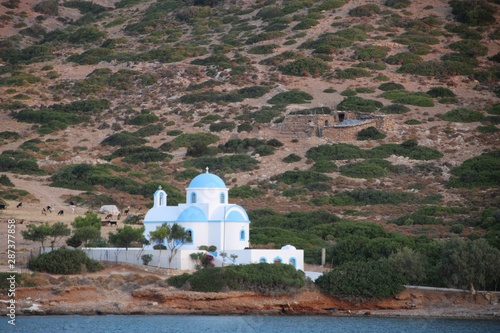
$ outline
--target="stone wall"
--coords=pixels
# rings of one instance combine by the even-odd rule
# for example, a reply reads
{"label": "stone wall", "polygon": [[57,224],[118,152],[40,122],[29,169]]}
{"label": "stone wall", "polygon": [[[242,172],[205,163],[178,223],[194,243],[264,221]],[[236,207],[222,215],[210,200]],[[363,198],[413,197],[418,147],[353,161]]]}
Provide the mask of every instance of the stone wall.
{"label": "stone wall", "polygon": [[[372,126],[383,132],[392,131],[394,128],[394,123],[392,119],[384,115],[376,115],[353,112],[346,112],[342,113],[338,113],[315,115],[289,115],[285,117],[284,121],[280,124],[279,129],[282,134],[288,134],[296,136],[317,136],[329,139],[336,142],[356,140],[356,134],[361,130]],[[342,125],[342,121],[349,119],[365,120],[362,124],[346,125]]]}

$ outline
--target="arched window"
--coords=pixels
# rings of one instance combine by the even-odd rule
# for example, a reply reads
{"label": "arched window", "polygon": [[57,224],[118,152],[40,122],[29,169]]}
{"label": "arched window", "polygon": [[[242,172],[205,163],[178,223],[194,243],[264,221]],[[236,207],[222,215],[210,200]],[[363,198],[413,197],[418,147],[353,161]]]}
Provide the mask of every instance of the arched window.
{"label": "arched window", "polygon": [[192,230],[191,229],[187,229],[186,231],[187,237],[185,241],[185,244],[193,244],[194,242],[194,234]]}
{"label": "arched window", "polygon": [[245,235],[245,230],[241,230],[240,233],[240,241],[244,241],[246,240]]}
{"label": "arched window", "polygon": [[259,263],[267,263],[267,261],[265,257],[261,257],[259,260]]}
{"label": "arched window", "polygon": [[276,257],[276,259],[275,257],[273,261],[274,263],[275,264],[280,264],[282,263],[282,259],[280,257]]}
{"label": "arched window", "polygon": [[196,203],[197,201],[196,193],[194,192],[192,193],[191,194],[191,203]]}
{"label": "arched window", "polygon": [[296,267],[296,259],[292,257],[292,258],[289,259],[289,264],[293,266],[295,269]]}
{"label": "arched window", "polygon": [[164,195],[165,194],[161,193],[159,195],[159,206],[164,206]]}
{"label": "arched window", "polygon": [[226,194],[222,193],[220,195],[220,203],[223,204],[225,203],[225,195]]}

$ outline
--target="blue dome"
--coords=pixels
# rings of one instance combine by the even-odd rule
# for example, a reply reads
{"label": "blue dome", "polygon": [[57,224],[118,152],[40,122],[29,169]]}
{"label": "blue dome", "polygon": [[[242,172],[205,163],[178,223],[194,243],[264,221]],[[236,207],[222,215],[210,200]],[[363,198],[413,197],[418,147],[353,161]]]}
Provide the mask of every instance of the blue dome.
{"label": "blue dome", "polygon": [[189,207],[181,213],[179,217],[177,218],[177,222],[206,222],[207,220],[206,216],[205,215],[202,210],[196,207]]}
{"label": "blue dome", "polygon": [[213,174],[207,173],[202,173],[194,178],[190,183],[188,188],[226,188],[226,186],[223,180],[219,177]]}

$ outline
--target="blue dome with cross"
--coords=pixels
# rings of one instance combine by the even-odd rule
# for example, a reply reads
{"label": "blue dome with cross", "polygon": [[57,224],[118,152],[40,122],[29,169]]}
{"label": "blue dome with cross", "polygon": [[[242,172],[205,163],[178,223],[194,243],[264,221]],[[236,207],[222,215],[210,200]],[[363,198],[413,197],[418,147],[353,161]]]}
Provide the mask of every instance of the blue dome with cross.
{"label": "blue dome with cross", "polygon": [[225,189],[226,187],[225,183],[224,182],[221,178],[214,174],[209,173],[207,168],[205,173],[203,173],[195,177],[190,183],[188,189],[192,189],[209,188],[213,189],[214,188]]}

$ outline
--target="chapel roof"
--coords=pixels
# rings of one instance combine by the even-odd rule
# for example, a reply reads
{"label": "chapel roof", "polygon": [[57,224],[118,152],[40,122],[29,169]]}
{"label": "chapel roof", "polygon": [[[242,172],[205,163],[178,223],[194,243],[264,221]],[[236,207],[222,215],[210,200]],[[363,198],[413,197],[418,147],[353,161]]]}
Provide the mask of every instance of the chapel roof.
{"label": "chapel roof", "polygon": [[206,173],[203,173],[195,177],[190,183],[188,189],[193,188],[221,188],[226,189],[226,186],[224,182],[221,178],[214,174],[208,173],[208,167]]}

